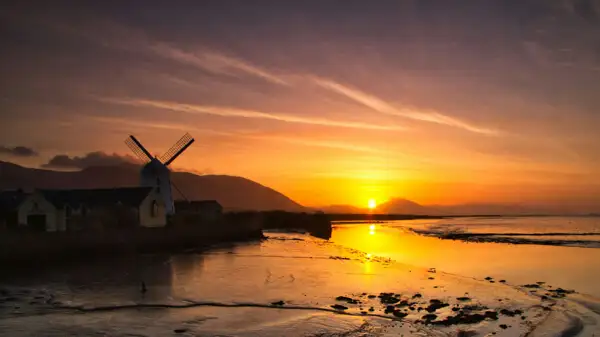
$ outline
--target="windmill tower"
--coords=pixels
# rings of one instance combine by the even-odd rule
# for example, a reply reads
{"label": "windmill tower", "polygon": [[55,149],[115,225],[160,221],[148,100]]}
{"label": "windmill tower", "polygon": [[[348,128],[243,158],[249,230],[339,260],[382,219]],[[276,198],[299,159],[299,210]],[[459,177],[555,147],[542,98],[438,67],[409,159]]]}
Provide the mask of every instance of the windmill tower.
{"label": "windmill tower", "polygon": [[187,132],[183,137],[174,144],[169,150],[159,157],[153,157],[137,139],[132,134],[127,138],[125,142],[135,155],[143,161],[144,165],[140,172],[140,186],[148,186],[157,187],[159,193],[163,196],[166,208],[167,214],[173,214],[175,211],[171,187],[170,172],[168,166],[192,144],[194,140]]}

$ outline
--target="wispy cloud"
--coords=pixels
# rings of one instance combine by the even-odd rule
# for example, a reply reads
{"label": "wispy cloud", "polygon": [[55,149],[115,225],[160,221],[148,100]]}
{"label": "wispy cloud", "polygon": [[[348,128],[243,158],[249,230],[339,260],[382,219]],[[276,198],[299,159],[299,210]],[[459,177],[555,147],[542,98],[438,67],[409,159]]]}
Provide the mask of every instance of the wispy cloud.
{"label": "wispy cloud", "polygon": [[391,152],[373,147],[336,141],[308,139],[299,137],[288,137],[269,134],[262,134],[254,132],[236,131],[238,132],[227,132],[191,127],[189,125],[164,123],[160,122],[134,121],[129,119],[97,116],[91,116],[90,118],[97,122],[107,123],[120,125],[124,125],[135,128],[151,128],[169,130],[175,130],[205,133],[227,137],[262,140],[273,142],[282,142],[304,146],[326,148],[342,150],[353,152],[357,152],[379,154],[388,154]]}
{"label": "wispy cloud", "polygon": [[413,109],[405,108],[398,108],[379,98],[330,80],[314,77],[313,80],[316,84],[326,89],[344,96],[364,105],[374,110],[384,114],[403,117],[415,120],[430,122],[445,125],[461,128],[472,132],[484,134],[498,134],[497,130],[475,126],[461,120],[433,111],[417,111]]}
{"label": "wispy cloud", "polygon": [[195,114],[205,114],[226,117],[252,118],[273,120],[290,123],[306,124],[350,128],[378,130],[398,131],[406,129],[396,125],[382,125],[358,122],[332,120],[324,118],[312,117],[304,117],[279,113],[277,114],[267,112],[224,107],[196,105],[174,102],[138,99],[125,99],[103,98],[102,101],[115,104],[125,105],[139,107],[155,108],[181,112]]}
{"label": "wispy cloud", "polygon": [[152,44],[145,44],[144,47],[148,50],[161,57],[166,58],[184,64],[189,65],[214,74],[219,74],[231,76],[244,75],[254,76],[272,83],[280,85],[288,85],[288,83],[281,77],[239,58],[236,58],[212,51],[207,51],[189,52],[161,42]]}

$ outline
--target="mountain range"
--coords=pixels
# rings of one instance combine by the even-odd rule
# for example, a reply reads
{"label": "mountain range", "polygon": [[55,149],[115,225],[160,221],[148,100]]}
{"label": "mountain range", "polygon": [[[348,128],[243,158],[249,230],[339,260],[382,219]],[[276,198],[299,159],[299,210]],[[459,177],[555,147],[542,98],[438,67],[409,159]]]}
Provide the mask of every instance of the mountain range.
{"label": "mountain range", "polygon": [[[286,196],[272,189],[250,180],[241,177],[224,175],[198,175],[186,172],[172,172],[171,179],[173,183],[177,188],[172,191],[176,199],[181,199],[182,195],[189,200],[217,200],[227,210],[272,210],[305,211],[306,209]],[[137,186],[139,182],[139,166],[127,164],[115,166],[101,166],[89,167],[79,171],[58,171],[23,167],[12,163],[0,161],[0,190],[7,189],[15,189],[32,190],[36,188],[47,189],[103,188]]]}
{"label": "mountain range", "polygon": [[[172,172],[171,179],[175,187],[173,192],[176,199],[203,200],[217,200],[227,210],[281,210],[295,212],[321,211],[333,214],[369,214],[369,209],[346,205],[335,205],[309,208],[301,205],[278,191],[242,177],[225,175],[199,175],[187,172]],[[57,171],[45,169],[23,167],[13,163],[0,161],[0,190],[20,188],[26,190],[32,190],[36,188],[58,189],[125,187],[139,185],[139,166],[131,164],[124,164],[112,166],[93,166],[77,171]],[[494,204],[490,203],[449,205],[422,205],[407,199],[395,198],[377,206],[375,213],[390,214],[435,215],[521,215],[544,214],[567,214],[573,212],[563,211],[558,207],[535,207],[516,204]]]}

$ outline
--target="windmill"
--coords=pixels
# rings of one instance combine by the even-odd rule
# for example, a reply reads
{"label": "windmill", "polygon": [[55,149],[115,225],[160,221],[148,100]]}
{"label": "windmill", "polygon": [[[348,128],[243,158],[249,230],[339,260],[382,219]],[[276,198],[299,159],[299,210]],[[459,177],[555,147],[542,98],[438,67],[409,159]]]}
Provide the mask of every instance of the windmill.
{"label": "windmill", "polygon": [[159,193],[163,196],[166,208],[167,214],[173,214],[175,211],[171,188],[170,169],[167,167],[195,141],[187,132],[183,137],[176,142],[169,150],[159,157],[153,157],[139,141],[132,134],[124,141],[135,155],[142,160],[144,165],[140,172],[140,186],[148,186],[157,187]]}

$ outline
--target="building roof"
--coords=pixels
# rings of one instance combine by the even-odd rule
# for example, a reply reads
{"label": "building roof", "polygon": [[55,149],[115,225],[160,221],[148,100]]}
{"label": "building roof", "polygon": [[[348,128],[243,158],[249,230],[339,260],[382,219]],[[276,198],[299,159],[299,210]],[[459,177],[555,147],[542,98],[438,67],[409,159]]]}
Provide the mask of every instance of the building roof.
{"label": "building roof", "polygon": [[120,204],[127,206],[138,207],[153,189],[152,187],[127,187],[125,188],[99,189],[85,189],[63,190],[40,190],[44,197],[57,208],[61,208],[68,205],[73,208],[78,208],[82,205],[89,206],[87,207]]}
{"label": "building roof", "polygon": [[22,190],[6,190],[4,191],[0,191],[0,212],[5,212],[12,211],[18,208],[19,205],[30,195]]}

